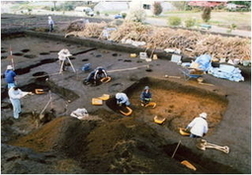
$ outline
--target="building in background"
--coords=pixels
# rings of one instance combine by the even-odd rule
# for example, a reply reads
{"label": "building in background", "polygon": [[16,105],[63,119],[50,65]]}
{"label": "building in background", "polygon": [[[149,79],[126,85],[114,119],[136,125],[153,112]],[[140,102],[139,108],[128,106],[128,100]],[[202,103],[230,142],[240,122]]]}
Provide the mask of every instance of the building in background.
{"label": "building in background", "polygon": [[111,11],[127,11],[129,8],[129,2],[131,1],[103,1],[105,0],[98,2],[97,5],[94,6],[94,11],[104,12]]}
{"label": "building in background", "polygon": [[189,3],[188,1],[188,6],[197,7],[211,7],[213,8],[219,6],[224,6],[226,5],[228,1],[190,1]]}
{"label": "building in background", "polygon": [[156,2],[160,2],[161,6],[162,6],[163,12],[172,10],[176,9],[172,4],[172,3],[166,1],[160,0],[159,1],[155,0],[132,0],[129,4],[129,8],[134,10],[137,9],[144,10],[148,16],[152,16],[154,11],[154,3]]}

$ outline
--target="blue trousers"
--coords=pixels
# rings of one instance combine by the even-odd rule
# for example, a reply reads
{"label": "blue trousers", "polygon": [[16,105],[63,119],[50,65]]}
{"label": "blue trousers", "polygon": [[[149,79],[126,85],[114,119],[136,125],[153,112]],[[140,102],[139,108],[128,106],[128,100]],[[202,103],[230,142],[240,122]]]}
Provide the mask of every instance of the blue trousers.
{"label": "blue trousers", "polygon": [[21,104],[20,99],[10,99],[11,102],[13,107],[13,115],[15,119],[18,119],[19,118],[19,114],[21,111]]}
{"label": "blue trousers", "polygon": [[191,133],[190,136],[192,138],[202,138],[199,136],[195,135]]}
{"label": "blue trousers", "polygon": [[9,88],[13,87],[17,85],[14,83],[8,83],[7,87],[8,85],[8,89],[11,89]]}

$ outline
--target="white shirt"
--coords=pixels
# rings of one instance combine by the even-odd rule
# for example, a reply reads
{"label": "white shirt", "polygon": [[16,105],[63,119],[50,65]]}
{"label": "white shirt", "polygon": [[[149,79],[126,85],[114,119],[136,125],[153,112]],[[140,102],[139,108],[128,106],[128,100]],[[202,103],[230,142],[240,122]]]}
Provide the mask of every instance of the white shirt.
{"label": "white shirt", "polygon": [[19,89],[15,90],[13,89],[15,88],[11,87],[8,92],[8,94],[11,100],[18,100],[25,96],[26,95],[30,93],[28,92],[24,92]]}
{"label": "white shirt", "polygon": [[54,20],[53,22],[52,18],[48,18],[48,24],[51,25],[51,24],[54,25]]}
{"label": "white shirt", "polygon": [[66,58],[67,57],[71,56],[71,55],[68,49],[62,49],[58,54],[59,61],[60,60],[64,61]]}
{"label": "white shirt", "polygon": [[204,133],[207,133],[208,131],[208,124],[206,120],[201,117],[197,117],[195,118],[189,123],[187,127],[191,128],[190,132],[195,135],[202,137]]}
{"label": "white shirt", "polygon": [[130,105],[129,99],[128,98],[126,94],[124,93],[117,93],[117,98],[118,96],[117,101],[118,102],[121,104],[125,103],[126,105]]}

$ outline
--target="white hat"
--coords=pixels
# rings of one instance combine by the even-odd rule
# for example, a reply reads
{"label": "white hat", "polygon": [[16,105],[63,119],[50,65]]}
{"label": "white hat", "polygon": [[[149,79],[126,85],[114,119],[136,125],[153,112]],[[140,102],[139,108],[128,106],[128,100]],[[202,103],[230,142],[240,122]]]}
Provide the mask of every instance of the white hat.
{"label": "white hat", "polygon": [[117,98],[115,99],[120,99],[122,95],[122,93],[116,93],[115,97]]}
{"label": "white hat", "polygon": [[10,64],[9,66],[8,64],[7,69],[13,69],[13,68]]}
{"label": "white hat", "polygon": [[199,115],[199,116],[205,119],[207,118],[207,114],[208,113],[204,112]]}
{"label": "white hat", "polygon": [[145,86],[144,90],[148,90],[149,88],[149,86]]}

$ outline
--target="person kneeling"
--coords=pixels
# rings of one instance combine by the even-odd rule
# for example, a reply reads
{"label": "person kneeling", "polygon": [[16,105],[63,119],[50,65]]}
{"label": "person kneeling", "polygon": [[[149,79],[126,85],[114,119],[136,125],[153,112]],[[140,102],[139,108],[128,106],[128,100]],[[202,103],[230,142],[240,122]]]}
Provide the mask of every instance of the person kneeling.
{"label": "person kneeling", "polygon": [[103,67],[97,67],[96,69],[92,71],[84,81],[83,83],[87,85],[90,84],[96,85],[100,82],[101,82],[102,77],[103,78],[107,78],[108,76],[108,75],[106,71]]}

